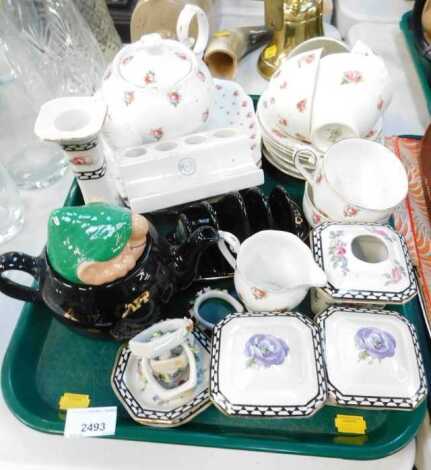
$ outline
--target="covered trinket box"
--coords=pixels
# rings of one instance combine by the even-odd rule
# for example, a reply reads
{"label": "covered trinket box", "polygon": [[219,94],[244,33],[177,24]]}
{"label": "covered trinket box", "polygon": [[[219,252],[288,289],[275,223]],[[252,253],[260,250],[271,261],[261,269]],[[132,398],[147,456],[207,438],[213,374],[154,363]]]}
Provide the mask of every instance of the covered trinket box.
{"label": "covered trinket box", "polygon": [[391,226],[383,224],[338,223],[328,222],[318,225],[311,233],[311,247],[315,261],[325,271],[328,281],[326,286],[312,289],[311,298],[311,308],[315,314],[320,313],[332,304],[371,304],[381,308],[386,305],[398,305],[406,303],[417,294],[417,285],[412,265],[405,241]]}

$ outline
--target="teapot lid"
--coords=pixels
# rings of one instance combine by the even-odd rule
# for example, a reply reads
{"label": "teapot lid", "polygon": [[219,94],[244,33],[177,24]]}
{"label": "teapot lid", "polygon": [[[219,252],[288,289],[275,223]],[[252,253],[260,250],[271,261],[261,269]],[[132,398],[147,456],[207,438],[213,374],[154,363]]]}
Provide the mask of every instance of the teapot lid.
{"label": "teapot lid", "polygon": [[116,66],[114,65],[121,77],[134,86],[167,89],[173,86],[190,74],[194,68],[196,59],[192,51],[179,42],[174,40],[164,39],[158,34],[149,34],[143,36],[140,40],[133,44],[122,49],[116,58]]}

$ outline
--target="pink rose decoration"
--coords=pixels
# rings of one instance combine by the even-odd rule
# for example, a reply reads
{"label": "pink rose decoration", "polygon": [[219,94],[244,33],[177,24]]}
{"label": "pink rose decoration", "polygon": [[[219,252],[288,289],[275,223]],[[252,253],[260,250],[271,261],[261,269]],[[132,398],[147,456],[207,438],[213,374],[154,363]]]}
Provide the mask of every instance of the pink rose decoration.
{"label": "pink rose decoration", "polygon": [[144,76],[144,80],[143,80],[146,85],[150,84],[155,82],[155,73],[152,71],[148,71]]}
{"label": "pink rose decoration", "polygon": [[344,209],[344,216],[347,217],[351,217],[355,216],[358,212],[359,211],[356,207],[350,206],[346,206]]}
{"label": "pink rose decoration", "polygon": [[180,103],[181,97],[181,96],[178,92],[174,91],[168,93],[168,98],[171,104],[176,107]]}
{"label": "pink rose decoration", "polygon": [[158,141],[163,137],[163,132],[162,128],[151,129],[150,133],[153,138]]}
{"label": "pink rose decoration", "polygon": [[346,73],[345,71],[342,79],[341,84],[355,84],[359,83],[363,81],[363,77],[361,72],[357,71],[347,71]]}
{"label": "pink rose decoration", "polygon": [[312,218],[314,224],[319,224],[321,222],[321,218],[319,214],[315,213],[313,213]]}
{"label": "pink rose decoration", "polygon": [[299,112],[303,113],[305,111],[306,107],[307,100],[306,99],[302,99],[302,100],[298,102],[296,106]]}
{"label": "pink rose decoration", "polygon": [[126,57],[121,60],[121,64],[124,65],[126,65],[132,61],[133,57],[134,56],[128,56]]}

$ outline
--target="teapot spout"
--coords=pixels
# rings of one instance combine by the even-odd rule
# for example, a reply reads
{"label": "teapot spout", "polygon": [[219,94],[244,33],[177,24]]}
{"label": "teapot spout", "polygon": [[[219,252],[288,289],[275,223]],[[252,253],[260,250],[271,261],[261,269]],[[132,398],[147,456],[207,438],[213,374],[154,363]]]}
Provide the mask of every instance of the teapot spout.
{"label": "teapot spout", "polygon": [[203,226],[193,232],[184,243],[173,249],[174,261],[174,267],[177,286],[179,290],[185,289],[190,286],[197,274],[198,269],[201,256],[209,247],[217,244],[220,238],[217,230],[209,226]]}

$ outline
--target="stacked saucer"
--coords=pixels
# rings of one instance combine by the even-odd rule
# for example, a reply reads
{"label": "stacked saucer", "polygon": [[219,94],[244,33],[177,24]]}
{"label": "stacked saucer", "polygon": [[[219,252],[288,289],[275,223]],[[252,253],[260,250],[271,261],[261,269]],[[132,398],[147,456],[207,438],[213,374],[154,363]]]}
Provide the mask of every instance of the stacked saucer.
{"label": "stacked saucer", "polygon": [[[271,117],[264,105],[264,101],[261,99],[258,104],[256,113],[261,132],[263,145],[262,152],[265,158],[275,167],[280,171],[284,173],[299,179],[305,179],[295,166],[294,161],[295,154],[299,151],[301,151],[299,158],[302,164],[312,171],[315,167],[316,158],[322,157],[324,153],[315,147],[305,138],[299,135],[295,137],[288,134],[277,125]],[[380,118],[374,130],[370,134],[369,139],[380,143],[383,139],[383,119]]]}

